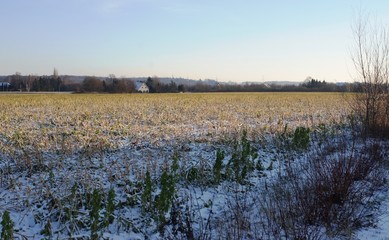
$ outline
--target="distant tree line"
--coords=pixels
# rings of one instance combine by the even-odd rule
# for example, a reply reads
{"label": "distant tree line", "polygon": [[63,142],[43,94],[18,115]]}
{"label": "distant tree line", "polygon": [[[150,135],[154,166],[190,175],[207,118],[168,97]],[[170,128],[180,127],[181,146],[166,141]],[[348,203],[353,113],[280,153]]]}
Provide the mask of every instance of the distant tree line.
{"label": "distant tree line", "polygon": [[338,85],[334,83],[323,83],[323,81],[320,85],[314,86],[304,83],[296,85],[265,84],[263,83],[237,84],[220,84],[213,86],[208,85],[200,83],[189,87],[186,87],[187,91],[194,92],[350,92],[356,90],[355,84],[344,84]]}
{"label": "distant tree line", "polygon": [[148,86],[150,94],[151,93],[170,93],[185,92],[186,88],[183,84],[178,85],[174,82],[172,80],[169,84],[165,84],[161,82],[158,78],[159,77],[148,77],[146,81],[146,85]]}
{"label": "distant tree line", "polygon": [[[308,77],[303,83],[294,85],[286,84],[287,85],[259,83],[240,84],[230,83],[220,83],[210,84],[200,80],[195,84],[188,85],[182,84],[178,84],[173,81],[169,83],[164,83],[157,77],[148,77],[144,83],[148,86],[150,93],[168,93],[191,92],[358,92],[363,88],[357,83],[347,83],[341,84],[329,83],[324,80],[320,80]],[[33,75],[23,76],[18,72],[5,78],[5,82],[11,83],[7,88],[0,88],[0,91],[48,91],[52,92],[57,91],[62,91],[82,93],[94,92],[99,93],[132,93],[136,92],[136,85],[133,80],[126,78],[118,78],[112,74],[105,78],[90,76],[86,76],[83,81],[72,81],[70,76],[59,76],[55,69],[53,76],[39,76]]]}
{"label": "distant tree line", "polygon": [[7,81],[10,85],[7,89],[7,91],[24,91],[28,92],[33,91],[64,91],[61,89],[62,83],[63,85],[62,79],[58,76],[40,76],[32,75],[24,76],[19,73],[15,73],[14,75],[8,76]]}
{"label": "distant tree line", "polygon": [[91,76],[86,76],[82,82],[71,81],[68,76],[61,77],[57,75],[55,70],[53,76],[40,76],[32,75],[24,76],[19,73],[18,72],[5,78],[5,82],[11,84],[5,88],[0,88],[0,91],[11,91],[34,92],[58,92],[62,91],[71,92],[96,92],[119,93],[130,93],[135,92],[135,86],[133,81],[128,79],[121,79],[117,78],[112,74],[107,78],[103,80],[97,77]]}
{"label": "distant tree line", "polygon": [[353,83],[338,84],[332,83],[327,83],[325,80],[321,81],[313,78],[305,81],[301,84],[293,85],[268,84],[262,83],[238,84],[219,83],[213,85],[202,82],[201,80],[197,83],[193,85],[178,85],[172,81],[171,83],[165,84],[159,81],[157,77],[149,77],[146,82],[146,83],[150,90],[150,93],[160,93],[191,92],[350,92],[358,90],[358,85]]}
{"label": "distant tree line", "polygon": [[117,93],[132,93],[136,91],[134,82],[132,80],[121,78],[123,79],[116,78],[112,73],[109,77],[104,80],[102,80],[96,77],[92,76],[87,76],[82,83],[81,89],[76,92],[96,92]]}
{"label": "distant tree line", "polygon": [[301,85],[307,88],[312,88],[310,89],[319,88],[323,88],[327,86],[326,82],[325,81],[325,80],[322,81],[308,77],[304,83]]}

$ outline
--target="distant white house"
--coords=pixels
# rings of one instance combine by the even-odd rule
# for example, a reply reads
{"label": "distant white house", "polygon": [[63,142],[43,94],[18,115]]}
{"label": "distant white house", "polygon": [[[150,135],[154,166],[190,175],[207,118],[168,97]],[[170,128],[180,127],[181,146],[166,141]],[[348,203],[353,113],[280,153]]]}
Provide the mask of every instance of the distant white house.
{"label": "distant white house", "polygon": [[146,83],[139,81],[138,80],[135,84],[135,88],[137,92],[145,93],[149,93],[149,88],[146,84]]}

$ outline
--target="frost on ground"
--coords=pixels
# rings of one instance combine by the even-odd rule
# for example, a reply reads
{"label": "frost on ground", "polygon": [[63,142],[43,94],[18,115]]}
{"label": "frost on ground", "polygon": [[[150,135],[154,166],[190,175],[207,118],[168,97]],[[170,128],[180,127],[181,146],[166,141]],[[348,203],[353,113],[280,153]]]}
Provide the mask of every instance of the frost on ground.
{"label": "frost on ground", "polygon": [[[331,238],[384,239],[388,236],[388,199],[387,184],[382,178],[388,172],[379,165],[387,160],[387,143],[382,142],[354,140],[342,130],[337,129],[332,138],[318,130],[309,133],[307,140],[303,134],[297,139],[298,131],[273,136],[254,143],[243,132],[240,138],[223,143],[203,143],[189,142],[179,145],[156,147],[151,145],[139,146],[130,144],[119,149],[107,150],[96,154],[81,152],[71,155],[46,152],[39,155],[43,159],[28,167],[18,165],[12,155],[3,153],[1,160],[1,212],[9,211],[14,225],[14,236],[26,239],[59,238],[85,239],[89,238],[122,239],[267,239],[306,237],[313,239]],[[365,164],[369,169],[362,168],[358,164]],[[35,156],[24,156],[26,161]],[[344,181],[338,187],[335,181]],[[330,185],[321,181],[334,181]],[[318,194],[322,195],[312,198],[308,197]],[[324,207],[317,204],[329,204]],[[341,225],[346,221],[346,226]]]}
{"label": "frost on ground", "polygon": [[[376,221],[372,225],[372,227],[367,228],[363,228],[358,231],[356,235],[358,239],[368,240],[372,239],[389,240],[389,191],[388,184],[386,184],[386,189],[382,189],[377,195],[377,200],[381,203],[377,209]],[[387,175],[387,182],[389,182],[389,175]],[[388,167],[388,165],[385,166]]]}
{"label": "frost on ground", "polygon": [[344,121],[349,113],[344,96],[333,94],[296,94],[255,93],[251,94],[97,95],[2,95],[0,103],[0,214],[1,220],[0,231],[21,239],[264,239],[325,239],[330,238],[383,239],[387,236],[388,202],[387,181],[389,143],[382,141],[358,138],[358,127]]}

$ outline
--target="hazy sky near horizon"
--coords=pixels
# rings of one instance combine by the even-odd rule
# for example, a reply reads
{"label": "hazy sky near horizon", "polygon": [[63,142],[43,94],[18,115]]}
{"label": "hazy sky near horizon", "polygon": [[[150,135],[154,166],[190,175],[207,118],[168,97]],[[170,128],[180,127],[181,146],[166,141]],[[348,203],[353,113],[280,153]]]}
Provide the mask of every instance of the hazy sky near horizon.
{"label": "hazy sky near horizon", "polygon": [[179,77],[198,79],[216,79],[220,81],[270,81],[279,80],[302,81],[308,76],[329,81],[351,81],[355,71],[350,58],[353,40],[351,26],[359,11],[370,14],[385,24],[389,22],[389,1],[385,0],[276,0],[272,1],[254,0],[79,0],[0,0],[0,76],[19,72],[24,75],[32,74],[51,75],[54,67],[58,69],[59,74],[107,76],[112,73],[117,76],[136,77],[140,76]]}

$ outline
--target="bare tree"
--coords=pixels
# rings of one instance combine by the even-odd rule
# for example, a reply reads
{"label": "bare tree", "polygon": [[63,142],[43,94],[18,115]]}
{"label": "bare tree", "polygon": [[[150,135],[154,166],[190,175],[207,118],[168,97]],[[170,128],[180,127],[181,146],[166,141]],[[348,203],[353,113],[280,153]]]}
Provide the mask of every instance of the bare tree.
{"label": "bare tree", "polygon": [[12,86],[20,91],[22,91],[23,88],[22,77],[20,72],[17,72],[11,76],[11,81],[10,81]]}
{"label": "bare tree", "polygon": [[33,75],[29,75],[24,77],[23,78],[23,83],[27,92],[31,92],[30,91],[34,82],[35,81],[36,81],[38,77]]}
{"label": "bare tree", "polygon": [[103,84],[101,80],[96,77],[92,76],[94,77],[86,76],[83,82],[83,90],[87,92],[101,92],[103,89]]}
{"label": "bare tree", "polygon": [[384,134],[389,137],[389,99],[388,88],[389,66],[389,29],[381,24],[373,23],[365,16],[360,15],[352,28],[354,37],[354,51],[351,57],[358,75],[356,80],[359,82],[361,93],[356,95],[356,99],[354,107],[355,111],[362,119],[365,134]]}
{"label": "bare tree", "polygon": [[114,84],[117,79],[115,75],[116,74],[109,74],[108,76],[108,80],[107,78],[108,82],[109,85],[114,85]]}

